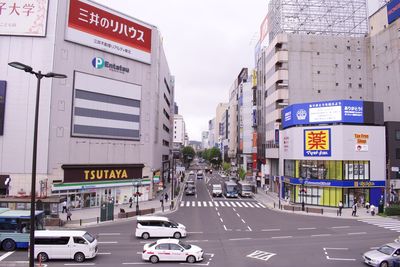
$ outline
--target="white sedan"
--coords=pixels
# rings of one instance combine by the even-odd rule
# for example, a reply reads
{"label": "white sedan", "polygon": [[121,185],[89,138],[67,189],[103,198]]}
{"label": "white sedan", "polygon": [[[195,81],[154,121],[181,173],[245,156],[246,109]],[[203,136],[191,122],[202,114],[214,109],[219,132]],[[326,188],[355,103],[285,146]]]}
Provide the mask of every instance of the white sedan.
{"label": "white sedan", "polygon": [[155,242],[146,244],[144,246],[142,254],[142,259],[153,263],[157,263],[159,261],[186,261],[189,263],[193,263],[203,260],[203,251],[200,247],[193,245],[186,244],[178,239],[160,239]]}

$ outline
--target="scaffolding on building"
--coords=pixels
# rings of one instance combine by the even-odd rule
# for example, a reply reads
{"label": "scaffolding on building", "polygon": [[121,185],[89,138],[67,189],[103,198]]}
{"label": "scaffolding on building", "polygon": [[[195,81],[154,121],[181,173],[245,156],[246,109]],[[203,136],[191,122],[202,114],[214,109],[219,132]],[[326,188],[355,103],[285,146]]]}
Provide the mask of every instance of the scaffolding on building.
{"label": "scaffolding on building", "polygon": [[300,34],[317,34],[337,36],[364,36],[368,33],[367,0],[270,0],[268,15],[269,37],[271,42],[277,34],[282,32]]}

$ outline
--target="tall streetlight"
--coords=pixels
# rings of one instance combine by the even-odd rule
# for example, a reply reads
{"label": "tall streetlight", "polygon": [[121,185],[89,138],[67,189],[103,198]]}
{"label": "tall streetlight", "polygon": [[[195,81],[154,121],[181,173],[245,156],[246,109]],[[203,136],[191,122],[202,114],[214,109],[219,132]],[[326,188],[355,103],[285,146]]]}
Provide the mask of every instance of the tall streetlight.
{"label": "tall streetlight", "polygon": [[36,96],[35,115],[34,130],[33,147],[32,168],[31,195],[31,199],[30,222],[30,239],[29,262],[29,267],[34,267],[34,242],[35,220],[35,205],[36,183],[36,170],[37,148],[38,120],[39,110],[40,89],[41,78],[67,78],[67,76],[63,74],[59,74],[51,72],[43,75],[41,71],[35,72],[32,67],[19,62],[11,62],[7,64],[10,66],[29,73],[35,75],[37,79],[37,89]]}
{"label": "tall streetlight", "polygon": [[139,179],[133,183],[136,185],[136,191],[134,195],[136,198],[136,216],[140,215],[139,202],[139,198],[142,194],[143,193],[139,192],[139,188],[141,185],[142,181],[143,180]]}

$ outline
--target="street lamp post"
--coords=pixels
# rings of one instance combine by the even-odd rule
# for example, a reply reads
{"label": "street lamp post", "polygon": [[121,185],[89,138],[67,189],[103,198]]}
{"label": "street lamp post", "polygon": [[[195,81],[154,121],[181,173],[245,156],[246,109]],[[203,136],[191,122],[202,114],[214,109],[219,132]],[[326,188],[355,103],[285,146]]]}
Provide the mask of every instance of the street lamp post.
{"label": "street lamp post", "polygon": [[37,79],[37,90],[36,95],[35,114],[34,127],[33,148],[32,165],[31,198],[30,223],[30,239],[29,262],[29,267],[34,267],[34,241],[35,219],[35,205],[36,183],[36,172],[37,150],[37,142],[38,126],[39,106],[40,92],[41,78],[67,78],[67,76],[63,74],[59,74],[51,72],[43,75],[41,71],[35,72],[32,67],[26,65],[19,62],[11,62],[7,64],[10,66],[29,73],[35,75]]}
{"label": "street lamp post", "polygon": [[134,195],[135,195],[136,199],[136,214],[137,216],[140,215],[139,202],[138,198],[142,195],[140,191],[139,193],[139,188],[141,184],[141,180],[137,180],[139,181],[136,181],[136,191]]}
{"label": "street lamp post", "polygon": [[301,191],[302,201],[301,206],[302,204],[302,211],[305,211],[305,205],[304,196],[305,198],[304,193],[305,193],[304,184],[306,180],[307,179],[301,178],[299,178],[299,180],[301,184]]}

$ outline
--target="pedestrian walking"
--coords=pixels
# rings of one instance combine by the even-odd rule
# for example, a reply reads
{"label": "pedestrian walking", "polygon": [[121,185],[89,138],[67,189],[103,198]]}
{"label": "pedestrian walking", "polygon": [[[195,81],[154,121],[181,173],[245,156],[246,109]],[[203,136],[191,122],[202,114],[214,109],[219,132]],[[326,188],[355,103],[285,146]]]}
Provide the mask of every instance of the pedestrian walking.
{"label": "pedestrian walking", "polygon": [[376,215],[375,214],[375,206],[374,205],[370,205],[370,211],[372,216]]}
{"label": "pedestrian walking", "polygon": [[355,201],[352,207],[352,216],[357,216],[357,204]]}
{"label": "pedestrian walking", "polygon": [[129,208],[132,208],[133,200],[131,196],[129,199]]}
{"label": "pedestrian walking", "polygon": [[338,214],[336,215],[341,216],[342,214],[343,205],[342,201],[339,201],[338,206]]}
{"label": "pedestrian walking", "polygon": [[368,201],[365,203],[366,213],[369,213],[370,208],[370,204]]}
{"label": "pedestrian walking", "polygon": [[165,197],[165,201],[167,204],[169,196],[168,195],[166,192],[164,196]]}
{"label": "pedestrian walking", "polygon": [[71,216],[72,214],[69,208],[67,211],[67,221],[70,220],[71,222]]}
{"label": "pedestrian walking", "polygon": [[62,204],[62,213],[64,213],[64,211],[67,212],[67,203],[65,199]]}

